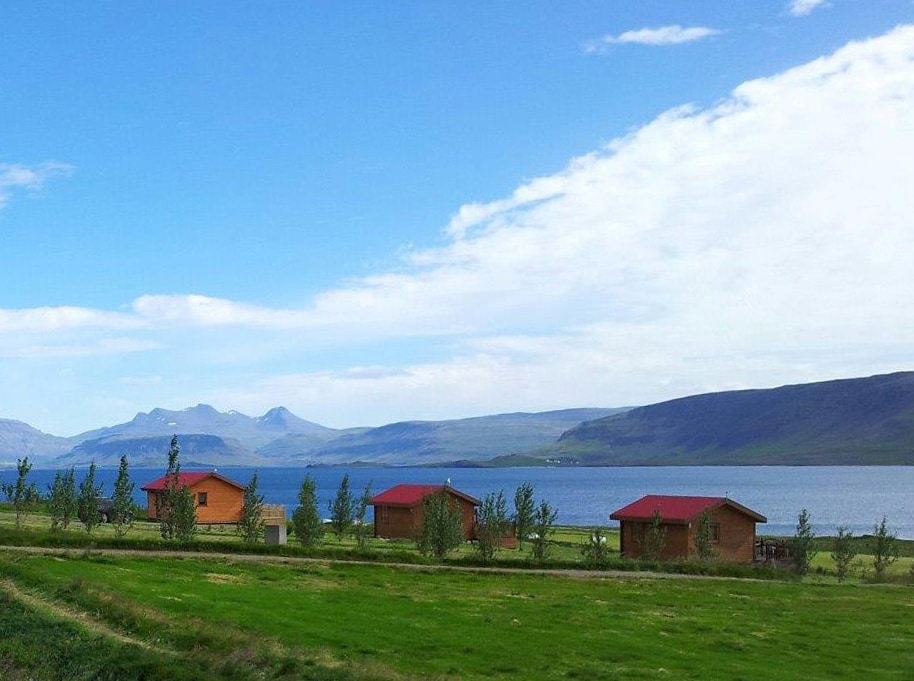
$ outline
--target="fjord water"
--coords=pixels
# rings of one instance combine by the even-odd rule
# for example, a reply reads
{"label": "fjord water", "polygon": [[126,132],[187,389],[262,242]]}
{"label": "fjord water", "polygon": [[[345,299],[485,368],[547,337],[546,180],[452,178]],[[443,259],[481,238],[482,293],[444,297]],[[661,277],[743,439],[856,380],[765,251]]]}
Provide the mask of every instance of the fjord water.
{"label": "fjord water", "polygon": [[[316,480],[322,511],[326,510],[344,474],[349,473],[353,494],[358,495],[370,480],[375,493],[399,483],[439,484],[449,480],[453,486],[480,499],[487,493],[504,490],[511,510],[514,489],[524,481],[533,483],[537,499],[544,499],[558,509],[558,523],[572,525],[613,525],[608,516],[612,511],[646,494],[727,496],[768,517],[768,524],[759,526],[760,534],[792,535],[799,510],[807,508],[817,534],[833,534],[839,525],[847,525],[856,535],[869,534],[885,514],[890,528],[901,538],[914,539],[914,467],[807,466],[719,467],[528,468],[482,469],[460,468],[378,468],[368,467],[308,468],[259,468],[259,491],[266,503],[285,504],[290,515],[302,480],[307,473]],[[139,487],[165,473],[159,469],[133,469],[130,476],[136,484],[136,502],[145,506],[146,500]],[[219,472],[245,485],[251,479],[253,468],[219,468]],[[44,493],[53,479],[54,470],[33,470],[30,476]],[[110,495],[117,472],[113,468],[98,471],[98,480],[104,485],[103,494]],[[2,481],[11,481],[15,471],[0,471]],[[86,470],[77,470],[78,481]]]}

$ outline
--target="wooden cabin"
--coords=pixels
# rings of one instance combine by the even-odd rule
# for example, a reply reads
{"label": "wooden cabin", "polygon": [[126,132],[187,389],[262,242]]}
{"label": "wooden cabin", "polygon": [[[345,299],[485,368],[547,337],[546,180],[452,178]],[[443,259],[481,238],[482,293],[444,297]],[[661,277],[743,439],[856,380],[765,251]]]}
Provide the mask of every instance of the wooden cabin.
{"label": "wooden cabin", "polygon": [[480,505],[480,501],[447,485],[399,484],[373,497],[370,501],[374,508],[374,536],[381,538],[396,538],[413,539],[421,528],[423,517],[423,500],[429,495],[444,492],[448,495],[449,501],[461,510],[465,540],[475,540],[476,508]]}
{"label": "wooden cabin", "polygon": [[696,555],[695,539],[699,518],[704,511],[709,511],[711,523],[711,539],[714,552],[720,560],[750,564],[755,558],[756,523],[766,523],[768,518],[730,499],[723,497],[648,495],[612,513],[609,518],[620,521],[620,546],[622,555],[631,558],[641,557],[643,541],[655,514],[659,513],[664,533],[664,539],[661,554],[661,560],[687,559]]}
{"label": "wooden cabin", "polygon": [[[183,472],[179,474],[178,484],[189,489],[195,499],[197,523],[235,523],[240,521],[242,515],[244,486],[213,471],[211,472]],[[164,476],[140,488],[147,493],[148,518],[156,521],[157,498],[164,492],[169,476]]]}

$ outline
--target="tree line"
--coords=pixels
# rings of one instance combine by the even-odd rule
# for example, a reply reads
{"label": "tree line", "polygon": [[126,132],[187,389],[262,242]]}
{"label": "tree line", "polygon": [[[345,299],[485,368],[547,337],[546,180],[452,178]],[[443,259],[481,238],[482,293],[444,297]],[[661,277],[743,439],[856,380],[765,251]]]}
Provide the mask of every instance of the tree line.
{"label": "tree line", "polygon": [[[50,529],[55,532],[69,527],[74,522],[80,522],[89,534],[103,522],[111,522],[117,537],[123,537],[132,525],[136,510],[133,501],[134,483],[130,480],[127,458],[122,455],[110,505],[102,506],[102,486],[96,483],[97,467],[93,461],[83,479],[77,487],[75,467],[62,471],[57,471],[44,499],[51,522]],[[16,528],[21,527],[29,513],[33,511],[43,499],[36,485],[27,481],[32,465],[27,457],[17,460],[15,481],[0,486],[14,509]]]}
{"label": "tree line", "polygon": [[[124,537],[132,526],[138,510],[133,501],[135,485],[130,476],[127,456],[121,456],[111,499],[102,496],[102,486],[96,482],[97,466],[91,463],[82,481],[77,485],[75,467],[57,471],[43,499],[36,485],[27,479],[32,467],[27,457],[17,460],[16,477],[13,482],[0,484],[0,489],[13,506],[16,527],[21,528],[27,516],[41,501],[45,501],[52,532],[68,529],[75,522],[81,523],[86,532],[91,534],[102,522],[111,522],[116,538]],[[161,537],[166,540],[191,541],[197,532],[196,504],[190,489],[181,482],[180,448],[176,434],[170,442],[164,490],[156,496],[156,516]],[[239,535],[247,542],[255,542],[263,530],[263,497],[257,494],[258,477],[256,471],[245,489],[242,516],[237,525]]]}
{"label": "tree line", "polygon": [[[899,546],[896,534],[889,530],[886,515],[874,527],[873,534],[869,544],[875,581],[885,581],[889,567],[899,558]],[[790,557],[795,571],[802,576],[808,573],[812,562],[818,552],[816,538],[807,509],[802,509],[798,515],[795,532],[789,543]],[[858,571],[865,577],[865,569],[856,559],[858,555],[858,543],[853,533],[845,525],[837,527],[837,533],[831,540],[831,551],[830,556],[834,564],[835,575],[840,583]],[[910,574],[914,577],[914,564]]]}

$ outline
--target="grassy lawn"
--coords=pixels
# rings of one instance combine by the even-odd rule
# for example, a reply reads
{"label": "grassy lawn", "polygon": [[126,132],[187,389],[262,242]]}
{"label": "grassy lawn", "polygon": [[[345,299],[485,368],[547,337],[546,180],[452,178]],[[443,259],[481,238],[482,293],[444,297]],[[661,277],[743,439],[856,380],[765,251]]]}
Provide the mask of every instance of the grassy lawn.
{"label": "grassy lawn", "polygon": [[[910,679],[914,663],[914,589],[903,587],[722,580],[609,578],[584,579],[516,574],[465,574],[342,564],[272,565],[198,559],[19,556],[0,551],[0,569],[24,592],[88,612],[111,627],[157,647],[145,651],[127,644],[135,669],[173,664],[208,678],[473,679],[666,679]],[[21,616],[40,633],[60,624],[33,611]],[[0,641],[0,670],[16,661],[15,640]],[[93,639],[98,659],[109,660],[111,643]],[[117,678],[160,678],[125,675]]]}

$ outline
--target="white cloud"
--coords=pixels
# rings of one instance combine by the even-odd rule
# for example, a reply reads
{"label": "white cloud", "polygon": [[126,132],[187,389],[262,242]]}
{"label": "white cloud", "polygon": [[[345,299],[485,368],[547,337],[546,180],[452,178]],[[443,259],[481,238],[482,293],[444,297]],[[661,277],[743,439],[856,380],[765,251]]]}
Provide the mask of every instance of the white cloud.
{"label": "white cloud", "polygon": [[826,0],[792,0],[788,8],[789,13],[794,16],[804,16],[810,14],[815,9],[822,6],[827,6]]}
{"label": "white cloud", "polygon": [[307,324],[307,315],[301,311],[271,309],[259,306],[199,295],[146,295],[135,300],[132,305],[132,310],[140,317],[157,326],[169,325],[210,327],[215,326],[242,326],[272,328],[292,328]]}
{"label": "white cloud", "polygon": [[703,39],[719,34],[720,30],[708,27],[684,27],[677,25],[671,25],[655,28],[645,28],[627,31],[615,36],[607,35],[588,41],[584,43],[584,50],[589,53],[603,53],[614,44],[636,44],[652,46],[658,46],[687,43]]}
{"label": "white cloud", "polygon": [[[0,339],[26,334],[31,347],[91,344],[69,340],[69,334],[107,336],[128,330],[138,339],[174,343],[182,352],[150,355],[210,356],[212,365],[182,365],[181,379],[163,359],[150,357],[143,370],[163,378],[157,396],[166,397],[178,381],[188,404],[203,400],[255,414],[281,402],[308,418],[334,425],[377,423],[404,418],[439,418],[511,410],[643,403],[701,391],[798,382],[911,368],[914,357],[914,280],[910,275],[914,197],[908,185],[914,157],[914,27],[902,27],[880,38],[850,44],[834,54],[774,76],[745,83],[712,109],[675,109],[550,176],[531,180],[500,201],[464,205],[449,223],[445,246],[409,253],[399,270],[354,280],[319,295],[306,308],[284,309],[201,296],[143,296],[122,312],[64,308],[0,312]],[[313,371],[315,347],[322,342],[345,350],[346,361],[335,356],[334,371]],[[391,348],[415,337],[426,337],[422,357]],[[55,343],[35,339],[52,331]],[[232,361],[233,376],[221,370]]]}
{"label": "white cloud", "polygon": [[71,329],[94,327],[102,329],[121,329],[141,326],[141,321],[125,314],[72,306],[22,309],[0,309],[0,335],[39,332],[55,332]]}
{"label": "white cloud", "polygon": [[104,338],[84,344],[28,345],[18,348],[7,355],[0,346],[0,356],[33,358],[81,357],[99,355],[115,355],[146,351],[161,348],[160,344],[150,340],[118,337],[119,338]]}
{"label": "white cloud", "polygon": [[70,174],[74,169],[72,165],[56,162],[48,162],[31,167],[19,164],[0,164],[0,208],[4,207],[9,201],[13,190],[22,189],[33,192],[42,189],[47,180],[55,176]]}

